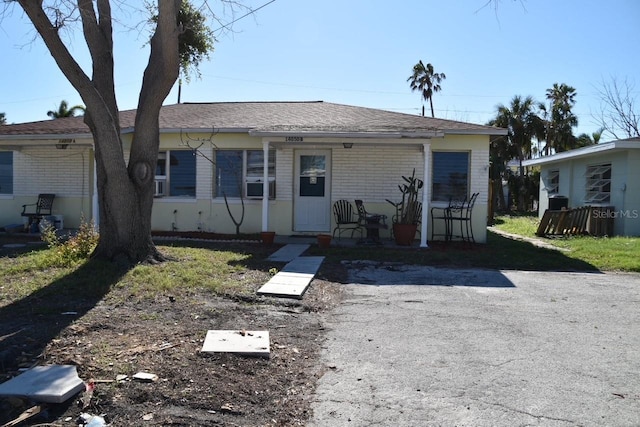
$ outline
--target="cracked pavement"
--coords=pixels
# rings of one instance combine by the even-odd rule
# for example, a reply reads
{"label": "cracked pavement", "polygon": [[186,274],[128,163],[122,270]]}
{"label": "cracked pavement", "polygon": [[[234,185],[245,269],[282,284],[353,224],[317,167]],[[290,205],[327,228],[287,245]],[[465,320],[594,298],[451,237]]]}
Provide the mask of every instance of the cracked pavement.
{"label": "cracked pavement", "polygon": [[447,269],[372,263],[349,264],[349,280],[344,301],[327,318],[328,335],[323,351],[323,361],[329,368],[319,382],[313,407],[312,426],[601,426],[640,426],[640,274],[533,272]]}

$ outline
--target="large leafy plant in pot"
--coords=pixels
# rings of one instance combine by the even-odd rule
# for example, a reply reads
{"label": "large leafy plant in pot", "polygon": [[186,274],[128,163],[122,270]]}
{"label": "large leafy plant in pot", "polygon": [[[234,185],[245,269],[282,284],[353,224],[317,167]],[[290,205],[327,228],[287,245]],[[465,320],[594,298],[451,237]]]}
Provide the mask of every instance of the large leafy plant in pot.
{"label": "large leafy plant in pot", "polygon": [[404,183],[397,186],[402,194],[402,198],[400,202],[394,202],[388,199],[386,200],[395,207],[396,212],[393,218],[393,231],[395,240],[398,245],[410,246],[414,240],[420,218],[418,218],[419,213],[418,204],[418,197],[419,191],[424,187],[424,182],[415,176],[415,168],[410,177],[402,176]]}

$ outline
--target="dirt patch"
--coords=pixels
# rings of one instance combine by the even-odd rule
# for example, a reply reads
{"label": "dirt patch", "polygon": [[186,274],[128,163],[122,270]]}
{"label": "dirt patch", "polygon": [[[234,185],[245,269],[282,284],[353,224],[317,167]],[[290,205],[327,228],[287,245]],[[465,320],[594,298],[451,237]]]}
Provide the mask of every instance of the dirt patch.
{"label": "dirt patch", "polygon": [[[325,369],[318,360],[325,333],[323,323],[324,316],[340,299],[340,286],[327,279],[339,280],[343,273],[341,267],[323,266],[302,301],[259,297],[250,294],[218,296],[203,292],[160,293],[151,299],[138,300],[128,295],[126,287],[111,290],[105,298],[87,308],[82,300],[75,301],[79,313],[60,311],[59,307],[69,307],[69,301],[56,301],[56,296],[27,304],[11,304],[0,307],[0,382],[16,374],[19,368],[48,364],[75,364],[83,381],[96,380],[96,389],[85,408],[78,397],[60,405],[49,405],[45,413],[21,425],[53,424],[75,426],[80,413],[102,414],[111,426],[208,426],[215,425],[236,426],[305,425],[310,415],[310,403],[317,379],[322,376]],[[200,352],[207,331],[211,329],[270,330],[270,359],[223,354],[208,355]],[[25,409],[26,401],[0,401],[0,425]],[[158,375],[156,382],[141,382],[131,378],[141,371]],[[61,331],[52,340],[50,329],[54,326]],[[20,341],[12,334],[20,330]]]}

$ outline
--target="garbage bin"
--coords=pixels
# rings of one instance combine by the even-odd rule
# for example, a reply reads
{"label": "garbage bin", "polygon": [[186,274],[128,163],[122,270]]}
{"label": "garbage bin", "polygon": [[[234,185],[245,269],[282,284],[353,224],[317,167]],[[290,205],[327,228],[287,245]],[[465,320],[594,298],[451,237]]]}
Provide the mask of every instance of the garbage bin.
{"label": "garbage bin", "polygon": [[549,200],[548,209],[552,211],[556,211],[569,208],[568,207],[568,197],[559,195],[553,195],[549,197]]}

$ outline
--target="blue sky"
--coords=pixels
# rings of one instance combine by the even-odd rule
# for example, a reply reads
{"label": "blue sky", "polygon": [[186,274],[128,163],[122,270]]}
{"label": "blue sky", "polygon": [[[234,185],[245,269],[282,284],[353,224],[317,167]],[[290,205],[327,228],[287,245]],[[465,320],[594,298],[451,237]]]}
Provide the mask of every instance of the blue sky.
{"label": "blue sky", "polygon": [[[514,95],[530,95],[540,101],[545,101],[545,90],[555,83],[566,83],[576,88],[578,95],[574,110],[579,119],[578,133],[595,131],[597,127],[592,116],[601,110],[597,90],[603,80],[627,78],[636,84],[634,95],[640,99],[640,0],[502,0],[497,8],[483,7],[487,0],[275,0],[254,15],[235,22],[233,33],[217,32],[218,41],[209,61],[201,66],[202,79],[182,84],[182,102],[237,101],[318,100],[377,108],[419,115],[422,103],[418,93],[410,90],[407,79],[418,60],[433,63],[435,71],[447,74],[441,91],[433,97],[437,117],[485,124],[494,114],[498,103],[508,104]],[[9,123],[49,119],[45,112],[57,108],[63,98],[73,105],[83,102],[57,68],[40,40],[33,42],[34,32],[17,7],[12,15],[4,17],[0,25],[0,46],[4,66],[0,68],[0,112],[4,112]],[[148,56],[145,32],[117,27],[115,37],[117,100],[121,109],[135,109],[143,70]],[[82,66],[88,66],[83,39],[68,33],[72,51],[80,57]],[[125,22],[138,22],[142,18],[128,10],[119,19]],[[164,103],[177,103],[177,85]],[[269,0],[246,0],[246,4],[257,8]]]}

